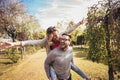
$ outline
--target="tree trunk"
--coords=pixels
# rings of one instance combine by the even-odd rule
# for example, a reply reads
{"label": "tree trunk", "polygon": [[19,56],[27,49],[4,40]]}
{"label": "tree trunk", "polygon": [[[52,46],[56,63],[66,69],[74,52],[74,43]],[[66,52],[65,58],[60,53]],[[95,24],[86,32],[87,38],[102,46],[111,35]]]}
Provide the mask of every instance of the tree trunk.
{"label": "tree trunk", "polygon": [[[108,70],[109,68],[108,72],[109,76],[109,80],[114,80],[113,69],[113,65],[111,64],[113,64],[111,60],[112,58],[110,47],[110,36],[109,27],[112,27],[112,24],[109,25],[110,22],[111,22],[110,18],[111,19],[110,17],[109,19],[110,15],[109,13],[109,18],[107,14],[105,17],[105,21],[108,23],[104,23],[107,24],[105,26],[106,40],[106,47],[108,58]],[[108,20],[109,20],[109,21],[108,21]]]}
{"label": "tree trunk", "polygon": [[106,48],[108,56],[108,70],[109,68],[108,72],[109,76],[109,80],[114,80],[113,72],[113,68],[111,60],[112,59],[110,47],[110,35],[109,30],[107,25],[106,28]]}
{"label": "tree trunk", "polygon": [[26,54],[25,49],[26,51],[26,47],[21,47],[21,59],[25,59]]}

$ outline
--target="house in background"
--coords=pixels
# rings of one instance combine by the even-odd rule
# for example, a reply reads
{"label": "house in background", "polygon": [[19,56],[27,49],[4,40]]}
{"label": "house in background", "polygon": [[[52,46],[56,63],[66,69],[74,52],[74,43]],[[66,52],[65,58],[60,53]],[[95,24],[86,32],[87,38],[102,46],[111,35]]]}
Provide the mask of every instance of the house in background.
{"label": "house in background", "polygon": [[0,42],[12,42],[12,38],[10,37],[6,34],[4,34],[0,33]]}

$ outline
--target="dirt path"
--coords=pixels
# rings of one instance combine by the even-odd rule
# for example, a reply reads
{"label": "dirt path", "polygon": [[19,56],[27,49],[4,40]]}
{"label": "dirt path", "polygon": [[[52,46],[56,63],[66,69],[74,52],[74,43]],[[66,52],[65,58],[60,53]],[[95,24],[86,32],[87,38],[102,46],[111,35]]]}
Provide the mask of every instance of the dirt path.
{"label": "dirt path", "polygon": [[35,54],[30,56],[28,59],[24,60],[25,61],[21,63],[21,64],[14,68],[14,70],[12,70],[8,72],[7,72],[1,76],[3,78],[0,78],[0,80],[47,80],[47,78],[45,74],[44,67],[44,62],[46,55],[45,50],[41,50],[43,51],[39,51]]}

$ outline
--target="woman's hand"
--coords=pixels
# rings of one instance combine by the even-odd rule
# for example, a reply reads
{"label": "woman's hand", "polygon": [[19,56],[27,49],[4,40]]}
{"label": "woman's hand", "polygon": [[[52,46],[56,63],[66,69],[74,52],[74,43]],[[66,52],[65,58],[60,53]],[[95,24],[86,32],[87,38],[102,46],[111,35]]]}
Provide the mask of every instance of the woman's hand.
{"label": "woman's hand", "polygon": [[12,47],[13,46],[15,45],[11,42],[1,42],[0,45],[0,51],[4,51],[4,50]]}
{"label": "woman's hand", "polygon": [[48,40],[51,41],[52,41],[53,36],[52,32],[51,34],[48,34]]}
{"label": "woman's hand", "polygon": [[47,37],[48,35],[48,40],[47,41],[48,45],[52,45],[53,44],[52,40],[53,38],[53,34],[48,34]]}

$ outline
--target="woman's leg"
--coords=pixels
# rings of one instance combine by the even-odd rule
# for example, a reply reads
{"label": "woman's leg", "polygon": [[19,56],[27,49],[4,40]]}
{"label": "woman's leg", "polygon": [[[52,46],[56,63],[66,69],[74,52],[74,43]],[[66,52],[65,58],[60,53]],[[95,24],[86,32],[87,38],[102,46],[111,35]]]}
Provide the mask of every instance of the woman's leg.
{"label": "woman's leg", "polygon": [[53,68],[51,66],[50,71],[51,80],[57,80],[57,77],[55,72]]}

